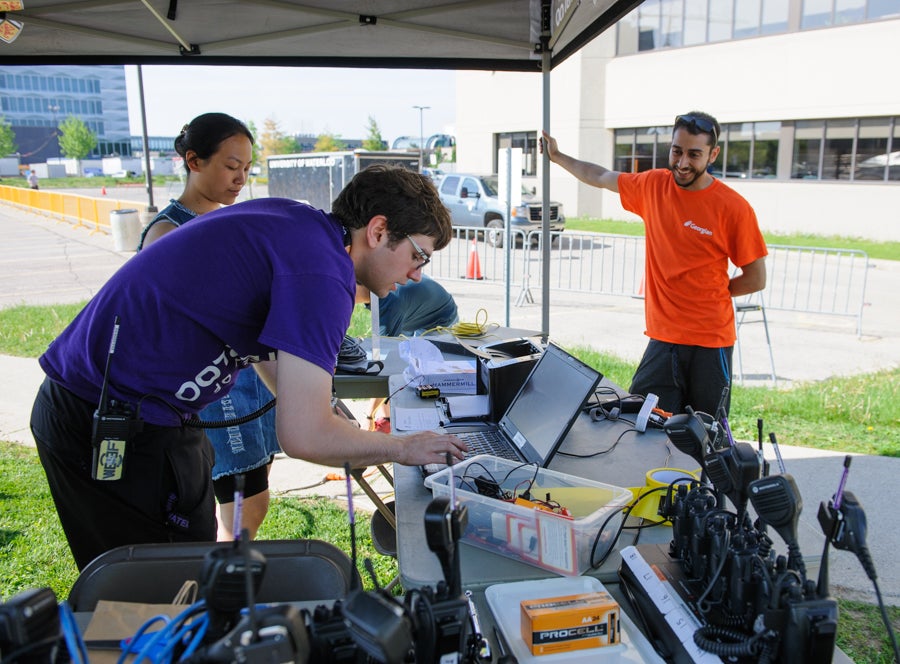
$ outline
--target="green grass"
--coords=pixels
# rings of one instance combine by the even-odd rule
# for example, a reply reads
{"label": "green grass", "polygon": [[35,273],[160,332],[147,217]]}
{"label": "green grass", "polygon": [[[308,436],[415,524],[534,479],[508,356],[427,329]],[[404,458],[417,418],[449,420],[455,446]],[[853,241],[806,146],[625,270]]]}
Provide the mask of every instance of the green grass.
{"label": "green grass", "polygon": [[0,309],[0,353],[21,357],[36,357],[42,353],[50,342],[56,337],[84,306],[85,302],[74,304],[55,305],[38,307],[23,305]]}
{"label": "green grass", "polygon": [[[0,441],[0,498],[4,507],[0,513],[0,600],[6,600],[24,590],[39,587],[50,587],[60,600],[66,598],[77,576],[77,569],[68,549],[65,538],[54,508],[44,473],[35,450],[9,442]],[[274,497],[268,514],[258,533],[259,539],[284,539],[307,538],[328,541],[350,554],[350,542],[346,508],[327,497]],[[372,588],[372,583],[363,566],[365,558],[371,558],[381,586],[386,584],[398,573],[396,560],[382,556],[373,548],[369,531],[370,516],[358,510],[356,522],[359,568],[365,587]]]}
{"label": "green grass", "polygon": [[[840,249],[851,249],[865,251],[872,259],[900,260],[900,242],[879,242],[861,238],[840,236],[824,236],[798,233],[786,234],[763,232],[766,242],[773,245],[806,246]],[[621,221],[583,217],[566,218],[566,229],[573,231],[585,231],[636,236],[644,236],[644,226],[642,222]]]}
{"label": "green grass", "polygon": [[[837,451],[900,457],[900,418],[896,404],[900,398],[900,368],[869,374],[835,378],[819,382],[798,385],[788,389],[734,385],[729,423],[737,439],[755,441],[757,437],[757,418],[763,418],[765,433],[774,432],[781,443]],[[611,355],[600,353],[584,346],[567,349],[619,385],[629,385],[636,365]]]}

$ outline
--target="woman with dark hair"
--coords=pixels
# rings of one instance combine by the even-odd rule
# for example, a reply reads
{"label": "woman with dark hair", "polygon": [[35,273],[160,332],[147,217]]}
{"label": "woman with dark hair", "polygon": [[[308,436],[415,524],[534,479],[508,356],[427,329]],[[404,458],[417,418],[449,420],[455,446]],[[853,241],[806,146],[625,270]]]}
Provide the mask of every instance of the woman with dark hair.
{"label": "woman with dark hair", "polygon": [[253,136],[244,123],[224,113],[207,113],[199,116],[183,127],[174,144],[177,154],[182,157],[187,177],[185,188],[181,196],[160,212],[143,231],[138,250],[168,232],[197,216],[235,202],[247,180],[252,162]]}
{"label": "woman with dark hair", "polygon": [[[206,113],[186,124],[175,141],[175,150],[184,159],[187,181],[183,194],[157,215],[144,231],[141,248],[196,217],[234,202],[245,184],[252,161],[253,136],[242,122],[224,113]],[[267,513],[269,502],[268,474],[274,455],[280,451],[275,431],[275,413],[273,408],[261,416],[241,425],[206,430],[215,450],[215,464],[212,472],[213,486],[219,506],[218,540],[230,540],[233,536],[235,476],[243,473],[245,479],[242,524],[253,538]],[[205,409],[200,415],[204,421],[220,421],[249,415],[274,397],[254,371],[239,373],[235,386],[227,396]]]}

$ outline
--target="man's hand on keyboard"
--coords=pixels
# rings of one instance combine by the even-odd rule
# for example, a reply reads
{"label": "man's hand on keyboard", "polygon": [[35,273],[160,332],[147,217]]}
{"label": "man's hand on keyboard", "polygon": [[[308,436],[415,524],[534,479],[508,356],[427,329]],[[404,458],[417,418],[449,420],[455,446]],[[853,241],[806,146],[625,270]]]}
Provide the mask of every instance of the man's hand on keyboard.
{"label": "man's hand on keyboard", "polygon": [[456,460],[463,460],[468,450],[466,444],[455,435],[425,431],[398,437],[403,442],[403,456],[399,463],[412,466],[440,463],[445,463],[447,452]]}

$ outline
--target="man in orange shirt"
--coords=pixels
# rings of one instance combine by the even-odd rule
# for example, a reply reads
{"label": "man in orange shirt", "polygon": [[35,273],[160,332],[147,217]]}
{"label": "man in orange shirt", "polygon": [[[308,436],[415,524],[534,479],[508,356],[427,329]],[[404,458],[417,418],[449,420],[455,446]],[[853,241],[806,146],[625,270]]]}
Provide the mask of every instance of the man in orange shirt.
{"label": "man in orange shirt", "polygon": [[[714,416],[724,388],[731,385],[732,352],[736,337],[732,298],[764,289],[766,281],[765,258],[767,250],[753,209],[743,197],[707,172],[719,154],[720,125],[711,115],[696,111],[675,118],[669,157],[669,168],[622,174],[559,152],[556,140],[544,133],[541,145],[551,160],[587,184],[619,193],[623,207],[644,219],[646,235],[645,300],[646,335],[651,338],[634,376],[630,391],[639,394],[656,393],[661,409],[681,413],[687,405]],[[729,260],[741,269],[735,277],[729,277]],[[731,399],[724,404],[727,413]]]}

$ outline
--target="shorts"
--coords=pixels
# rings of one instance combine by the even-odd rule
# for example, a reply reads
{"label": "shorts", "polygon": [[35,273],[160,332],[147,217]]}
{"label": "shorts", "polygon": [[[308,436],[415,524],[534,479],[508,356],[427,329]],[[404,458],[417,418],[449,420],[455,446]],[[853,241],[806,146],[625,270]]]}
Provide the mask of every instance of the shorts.
{"label": "shorts", "polygon": [[[215,454],[215,464],[212,471],[213,480],[218,480],[226,476],[242,473],[268,465],[275,454],[281,451],[277,440],[274,407],[261,416],[243,424],[221,428],[207,428],[206,432],[212,443]],[[229,393],[219,401],[205,408],[199,415],[203,421],[220,421],[234,419],[249,415],[274,398],[254,369],[246,369],[238,373],[236,382]]]}

